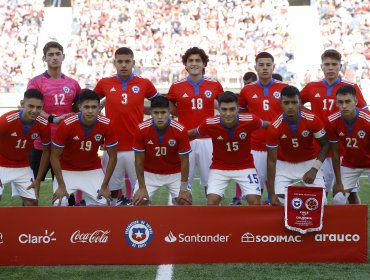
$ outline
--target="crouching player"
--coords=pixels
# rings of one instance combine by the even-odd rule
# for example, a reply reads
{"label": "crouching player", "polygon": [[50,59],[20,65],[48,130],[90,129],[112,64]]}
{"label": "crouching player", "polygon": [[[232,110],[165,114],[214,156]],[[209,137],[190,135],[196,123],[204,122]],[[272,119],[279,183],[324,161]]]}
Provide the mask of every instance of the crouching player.
{"label": "crouching player", "polygon": [[162,96],[157,96],[152,99],[150,108],[152,118],[145,121],[138,126],[135,133],[135,138],[133,150],[135,151],[135,163],[137,180],[134,191],[133,205],[144,205],[148,203],[155,192],[162,186],[167,186],[173,200],[178,204],[192,204],[191,193],[187,190],[189,170],[189,154],[191,151],[188,134],[184,126],[176,121],[171,119],[169,115],[169,103],[168,99]]}
{"label": "crouching player", "polygon": [[250,147],[250,134],[258,129],[267,127],[268,123],[251,114],[238,114],[238,102],[237,97],[233,92],[226,91],[219,96],[218,103],[220,116],[206,119],[198,128],[189,131],[189,136],[193,137],[198,135],[211,137],[213,146],[213,154],[207,192],[207,205],[219,205],[227,187],[230,181],[234,180],[240,185],[242,192],[242,196],[245,197],[249,205],[260,205],[261,193],[261,188]]}
{"label": "crouching player", "polygon": [[[86,89],[81,92],[79,99],[79,108],[80,112],[62,121],[57,130],[55,137],[52,142],[51,163],[57,180],[54,180],[53,187],[54,191],[53,200],[54,205],[61,205],[66,206],[69,195],[77,190],[81,190],[84,194],[86,205],[106,205],[110,203],[111,199],[108,183],[117,162],[117,152],[116,147],[118,143],[111,121],[107,118],[98,114],[100,109],[100,97],[93,91]],[[105,144],[109,156],[109,160],[105,174],[102,169],[101,161],[97,153],[101,144]]]}
{"label": "crouching player", "polygon": [[[37,206],[39,189],[43,174],[45,173],[49,164],[51,135],[49,125],[47,120],[40,116],[43,106],[43,96],[40,91],[33,89],[28,89],[24,95],[24,99],[21,103],[22,109],[8,112],[0,117],[0,198],[2,194],[4,184],[9,182],[22,199],[24,206]],[[43,150],[39,169],[35,180],[34,175],[28,160],[29,154],[35,140],[39,136],[43,146]]]}
{"label": "crouching player", "polygon": [[[270,201],[272,205],[279,205],[284,202],[286,188],[290,185],[303,180],[304,185],[311,186],[315,186],[325,188],[325,186],[322,172],[320,168],[328,153],[329,145],[323,125],[317,116],[309,112],[300,109],[300,93],[298,89],[293,86],[287,86],[281,90],[281,105],[284,112],[270,123],[267,134],[267,172],[268,176]],[[313,144],[314,138],[321,147],[318,155]]]}
{"label": "crouching player", "polygon": [[[340,111],[329,116],[328,133],[330,141],[332,145],[332,163],[336,181],[333,188],[334,200],[334,204],[345,204],[351,192],[355,191],[358,187],[358,181],[362,173],[370,175],[370,115],[368,111],[356,107],[358,102],[356,95],[356,89],[351,86],[341,86],[336,93],[336,104]],[[344,147],[344,156],[340,164],[340,149]],[[357,201],[356,204],[361,202]]]}

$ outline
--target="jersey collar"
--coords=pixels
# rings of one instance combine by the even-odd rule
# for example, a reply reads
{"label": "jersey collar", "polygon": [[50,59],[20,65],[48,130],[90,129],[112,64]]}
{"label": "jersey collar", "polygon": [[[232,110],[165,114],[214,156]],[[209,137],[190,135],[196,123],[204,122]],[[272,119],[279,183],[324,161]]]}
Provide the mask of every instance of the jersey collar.
{"label": "jersey collar", "polygon": [[[47,79],[52,78],[46,70],[43,74],[43,76],[47,78]],[[59,78],[65,79],[65,75],[62,73],[61,72],[61,77]]]}
{"label": "jersey collar", "polygon": [[127,89],[127,85],[129,81],[131,81],[134,77],[134,73],[131,73],[129,77],[126,79],[124,79],[117,74],[116,76],[118,80],[122,83],[122,90],[126,90]]}
{"label": "jersey collar", "polygon": [[199,89],[200,85],[204,80],[204,76],[202,76],[200,80],[197,82],[196,83],[192,80],[191,80],[189,76],[185,79],[194,87],[194,92],[197,97],[199,94]]}
{"label": "jersey collar", "polygon": [[333,88],[342,81],[342,78],[341,77],[337,77],[339,78],[335,81],[334,82],[333,84],[329,85],[329,83],[324,79],[322,80],[325,85],[327,88],[327,96],[331,96]]}
{"label": "jersey collar", "polygon": [[276,80],[272,79],[271,80],[267,85],[263,85],[258,79],[257,84],[259,85],[263,88],[264,92],[264,96],[268,96],[269,94],[269,88],[275,81]]}

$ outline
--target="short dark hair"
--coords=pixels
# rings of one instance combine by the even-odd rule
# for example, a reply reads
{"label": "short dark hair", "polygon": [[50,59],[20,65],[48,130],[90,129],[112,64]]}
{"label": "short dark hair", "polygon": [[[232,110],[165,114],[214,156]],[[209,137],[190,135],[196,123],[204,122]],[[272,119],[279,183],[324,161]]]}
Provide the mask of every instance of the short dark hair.
{"label": "short dark hair", "polygon": [[134,54],[132,50],[130,48],[126,47],[121,47],[119,48],[118,48],[115,52],[114,56],[117,57],[115,56],[124,54],[129,55],[133,58],[134,58]]}
{"label": "short dark hair", "polygon": [[99,104],[100,102],[100,97],[97,93],[92,90],[85,88],[87,89],[83,89],[79,95],[79,104],[82,104],[84,101],[89,100],[96,100]]}
{"label": "short dark hair", "polygon": [[160,95],[151,99],[150,109],[159,108],[169,108],[169,100],[165,97],[161,95]]}
{"label": "short dark hair", "polygon": [[272,76],[272,78],[279,81],[283,81],[283,77],[278,73],[273,73]]}
{"label": "short dark hair", "polygon": [[55,41],[51,41],[47,43],[46,43],[44,47],[43,48],[43,53],[45,57],[47,52],[50,48],[55,48],[59,49],[63,54],[64,51],[63,46],[59,43]]}
{"label": "short dark hair", "polygon": [[191,47],[193,48],[189,48],[182,57],[182,63],[185,65],[190,55],[198,54],[201,58],[201,59],[205,66],[207,66],[208,61],[209,63],[209,58],[207,54],[206,54],[204,50],[197,47]]}
{"label": "short dark hair", "polygon": [[257,75],[253,72],[246,72],[243,77],[244,82],[245,81],[250,80],[252,80],[252,82],[257,81]]}
{"label": "short dark hair", "polygon": [[341,95],[350,94],[356,98],[356,89],[354,87],[347,85],[343,86],[342,86],[336,91],[336,95]]}
{"label": "short dark hair", "polygon": [[43,95],[39,90],[35,89],[34,89],[30,88],[32,89],[27,89],[24,94],[24,99],[34,98],[43,101]]}
{"label": "short dark hair", "polygon": [[286,97],[291,97],[289,98],[297,96],[300,98],[300,91],[294,86],[289,85],[289,86],[284,87],[281,92],[281,98]]}
{"label": "short dark hair", "polygon": [[234,102],[238,103],[238,98],[236,94],[230,91],[224,91],[218,98],[218,104],[221,105],[221,103],[230,103]]}
{"label": "short dark hair", "polygon": [[274,58],[270,53],[266,52],[261,52],[255,57],[255,61],[256,63],[258,59],[263,58],[271,58],[272,60],[272,62],[274,62]]}
{"label": "short dark hair", "polygon": [[329,49],[325,51],[324,52],[321,56],[321,58],[322,62],[325,58],[330,58],[338,61],[341,62],[341,57],[342,57],[340,53],[337,50],[333,49]]}

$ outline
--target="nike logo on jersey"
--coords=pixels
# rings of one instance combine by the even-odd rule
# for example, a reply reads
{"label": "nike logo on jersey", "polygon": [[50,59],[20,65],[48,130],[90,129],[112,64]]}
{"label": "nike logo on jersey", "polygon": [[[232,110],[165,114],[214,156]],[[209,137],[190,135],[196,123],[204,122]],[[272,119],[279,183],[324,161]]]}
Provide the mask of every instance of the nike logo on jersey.
{"label": "nike logo on jersey", "polygon": [[223,138],[224,137],[220,136],[216,139],[219,140],[223,140]]}
{"label": "nike logo on jersey", "polygon": [[341,132],[340,131],[339,136],[344,136],[344,134],[345,133]]}
{"label": "nike logo on jersey", "polygon": [[188,93],[185,93],[181,96],[184,98],[190,97],[186,94]]}
{"label": "nike logo on jersey", "polygon": [[287,137],[284,133],[281,137],[281,139],[287,138]]}
{"label": "nike logo on jersey", "polygon": [[74,136],[76,137],[73,137],[73,140],[80,140],[78,136]]}
{"label": "nike logo on jersey", "polygon": [[252,97],[253,99],[258,98],[257,94],[254,94]]}
{"label": "nike logo on jersey", "polygon": [[153,145],[153,143],[150,139],[147,143],[148,144]]}
{"label": "nike logo on jersey", "polygon": [[10,134],[12,135],[10,136],[15,136],[16,138],[17,134],[18,133],[14,132]]}
{"label": "nike logo on jersey", "polygon": [[319,93],[315,93],[317,94],[313,97],[321,97]]}
{"label": "nike logo on jersey", "polygon": [[115,92],[116,90],[113,86],[110,90],[110,92]]}

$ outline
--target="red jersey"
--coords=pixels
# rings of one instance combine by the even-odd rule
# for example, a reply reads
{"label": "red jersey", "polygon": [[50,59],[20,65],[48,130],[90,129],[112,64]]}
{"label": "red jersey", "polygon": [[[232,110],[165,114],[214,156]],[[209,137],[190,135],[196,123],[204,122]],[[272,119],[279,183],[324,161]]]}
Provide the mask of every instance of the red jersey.
{"label": "red jersey", "polygon": [[29,166],[29,154],[35,139],[40,137],[43,146],[50,145],[51,140],[50,129],[48,122],[45,118],[38,116],[35,121],[34,121],[29,124],[25,124],[22,118],[22,110],[15,110],[4,114],[0,118],[0,166],[5,167],[16,167],[16,168]]}
{"label": "red jersey", "polygon": [[[39,90],[43,95],[43,111],[54,116],[58,116],[69,113],[72,113],[72,104],[78,100],[78,94],[82,91],[77,81],[63,74],[61,76],[59,79],[55,79],[50,76],[46,70],[44,73],[33,78],[29,82],[26,89],[30,89],[30,88]],[[54,135],[58,125],[54,124],[50,124],[52,137]],[[35,148],[41,150],[42,146],[40,141],[41,140],[37,139],[34,144]]]}
{"label": "red jersey", "polygon": [[159,131],[156,127],[152,119],[148,119],[138,126],[135,133],[135,140],[133,150],[140,153],[145,153],[144,169],[145,171],[157,174],[170,174],[179,173],[181,170],[181,164],[179,156],[189,154],[191,150],[187,131],[183,125],[174,120],[169,120],[168,126],[163,131]]}
{"label": "red jersey", "polygon": [[112,121],[113,125],[119,133],[117,133],[118,141],[119,142],[118,149],[120,151],[131,151],[134,140],[134,133],[137,126],[139,124],[143,121],[144,113],[144,98],[150,99],[156,96],[158,93],[152,82],[147,79],[132,74],[126,81],[117,75],[101,79],[97,84],[94,90],[97,93],[102,97],[106,98],[105,112],[107,117]]}
{"label": "red jersey", "polygon": [[[247,109],[249,113],[253,113],[260,118],[267,121],[271,121],[280,114],[282,113],[280,94],[282,89],[289,85],[273,79],[265,86],[258,81],[254,83],[246,85],[241,91],[239,97],[239,104],[240,108]],[[261,129],[251,134],[251,149],[259,151],[266,151],[266,131],[263,129]]]}
{"label": "red jersey", "polygon": [[268,128],[267,135],[267,148],[278,148],[278,160],[296,163],[310,160],[316,158],[318,154],[313,146],[314,138],[320,138],[326,134],[323,124],[317,116],[306,111],[300,110],[298,120],[294,123],[292,123],[282,114],[274,120],[271,123]]}
{"label": "red jersey", "polygon": [[328,134],[330,142],[336,143],[340,142],[342,144],[340,148],[345,147],[345,153],[343,157],[342,164],[344,166],[352,168],[370,168],[370,113],[365,110],[356,109],[357,111],[356,116],[350,124],[343,118],[340,112],[335,113],[329,117]]}
{"label": "red jersey", "polygon": [[316,81],[308,83],[302,90],[300,94],[301,98],[303,104],[309,102],[311,103],[311,111],[320,118],[324,125],[328,124],[328,117],[332,114],[339,111],[336,105],[336,91],[342,86],[348,85],[354,87],[356,90],[356,97],[358,101],[357,107],[362,108],[367,108],[367,104],[359,88],[356,84],[343,80],[339,77],[332,85],[329,85],[326,80]]}
{"label": "red jersey", "polygon": [[64,170],[77,171],[84,171],[97,169],[101,168],[101,161],[97,153],[100,145],[105,144],[106,147],[113,147],[118,145],[117,139],[115,133],[114,128],[110,120],[104,116],[98,115],[96,122],[92,127],[85,127],[81,121],[81,113],[78,113],[62,121],[58,127],[56,134],[52,142],[54,146],[63,149],[60,159],[61,167]]}
{"label": "red jersey", "polygon": [[197,129],[198,133],[204,136],[208,136],[212,138],[213,148],[213,153],[211,169],[228,170],[239,170],[251,168],[254,168],[253,157],[251,153],[250,140],[250,134],[254,131],[261,128],[263,123],[261,119],[252,114],[239,114],[237,117],[237,122],[234,127],[230,128],[224,126],[220,116],[206,119]]}
{"label": "red jersey", "polygon": [[171,85],[167,97],[171,101],[175,103],[177,107],[178,121],[184,124],[187,130],[193,129],[197,127],[207,118],[214,116],[215,101],[224,91],[222,85],[217,81],[207,77],[203,76],[196,84],[188,77],[181,80]]}

